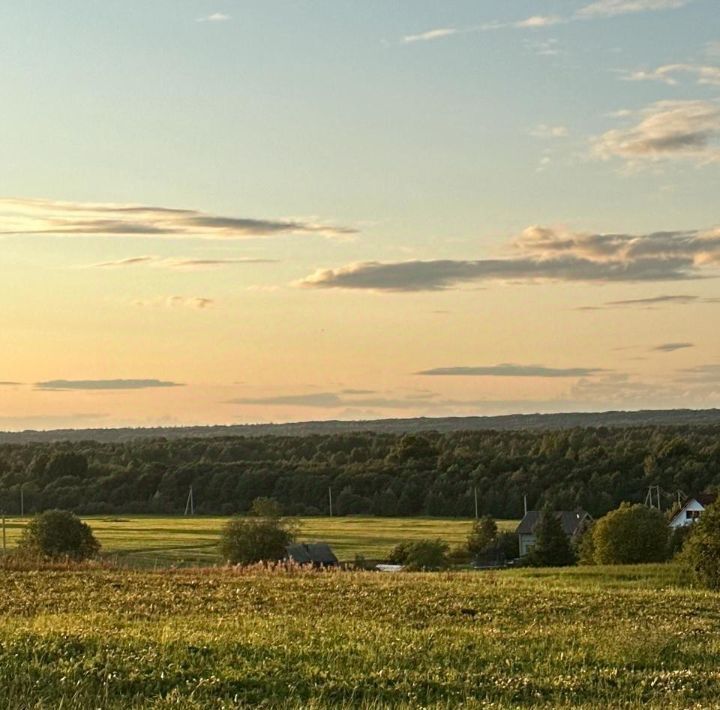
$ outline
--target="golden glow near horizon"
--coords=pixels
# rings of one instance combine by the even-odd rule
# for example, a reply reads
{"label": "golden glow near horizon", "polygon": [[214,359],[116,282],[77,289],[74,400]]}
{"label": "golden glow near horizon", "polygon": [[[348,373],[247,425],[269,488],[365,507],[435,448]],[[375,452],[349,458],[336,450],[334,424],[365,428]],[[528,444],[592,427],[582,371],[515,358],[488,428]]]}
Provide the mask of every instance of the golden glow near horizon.
{"label": "golden glow near horizon", "polygon": [[0,8],[3,95],[11,97],[0,117],[6,143],[0,173],[0,429],[220,423],[720,406],[720,232],[716,193],[720,171],[720,66],[712,1],[694,0],[669,8],[643,2],[584,12],[582,2],[559,21],[544,22],[535,2],[414,2],[342,11],[324,0],[309,8],[226,1],[222,21],[200,22],[199,3],[158,0],[151,8],[115,3],[90,8],[80,0],[69,0],[77,13],[48,4]]}

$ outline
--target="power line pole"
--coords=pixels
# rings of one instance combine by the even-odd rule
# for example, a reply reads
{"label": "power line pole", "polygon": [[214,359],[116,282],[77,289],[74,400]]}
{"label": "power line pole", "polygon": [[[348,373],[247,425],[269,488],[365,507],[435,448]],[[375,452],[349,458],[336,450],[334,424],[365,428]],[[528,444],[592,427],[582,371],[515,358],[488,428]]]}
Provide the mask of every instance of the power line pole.
{"label": "power line pole", "polygon": [[194,515],[195,513],[193,491],[192,486],[190,486],[189,491],[188,497],[186,503],[184,515]]}
{"label": "power line pole", "polygon": [[20,489],[20,516],[24,518],[24,484],[21,484]]}
{"label": "power line pole", "polygon": [[475,513],[475,517],[476,521],[479,517],[478,500],[477,490],[477,487],[474,487],[474,501]]}
{"label": "power line pole", "polygon": [[333,508],[332,491],[331,487],[328,487],[329,507],[329,514],[331,518],[333,515]]}
{"label": "power line pole", "polygon": [[2,538],[3,552],[3,556],[6,552],[6,520],[4,511],[3,510],[2,517]]}
{"label": "power line pole", "polygon": [[528,511],[527,496],[525,493],[524,498],[524,515],[527,515]]}

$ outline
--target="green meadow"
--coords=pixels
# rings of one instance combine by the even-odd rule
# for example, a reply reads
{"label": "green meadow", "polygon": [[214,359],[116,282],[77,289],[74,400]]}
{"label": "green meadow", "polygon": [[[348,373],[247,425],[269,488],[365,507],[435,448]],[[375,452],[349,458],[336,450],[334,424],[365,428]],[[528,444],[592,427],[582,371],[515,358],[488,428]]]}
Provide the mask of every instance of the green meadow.
{"label": "green meadow", "polygon": [[681,569],[668,564],[642,567],[433,573],[425,574],[213,568],[164,570],[106,569],[2,571],[5,593],[0,596],[0,705],[10,708],[189,708],[617,708],[712,708],[720,703],[720,595],[689,588]]}
{"label": "green meadow", "polygon": [[[122,564],[145,567],[213,565],[220,562],[217,551],[219,533],[228,518],[216,517],[119,517],[88,517],[84,520],[91,526],[102,547],[103,554]],[[440,538],[451,544],[462,542],[467,536],[473,522],[469,520],[418,518],[337,517],[311,517],[297,519],[300,529],[299,539],[306,541],[328,541],[342,561],[352,561],[357,554],[369,559],[381,559],[400,541],[424,538]],[[16,544],[27,519],[6,518],[6,545],[9,550]],[[499,528],[512,530],[517,526],[517,521],[499,521]]]}

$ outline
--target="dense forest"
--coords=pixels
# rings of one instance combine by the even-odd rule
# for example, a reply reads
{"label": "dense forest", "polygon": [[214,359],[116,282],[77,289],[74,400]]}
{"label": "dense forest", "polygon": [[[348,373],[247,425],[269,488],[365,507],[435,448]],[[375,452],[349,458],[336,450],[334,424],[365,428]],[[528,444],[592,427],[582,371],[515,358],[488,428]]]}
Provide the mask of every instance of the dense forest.
{"label": "dense forest", "polygon": [[552,431],[503,431],[401,434],[365,432],[335,435],[146,439],[118,443],[86,442],[0,444],[0,506],[7,514],[18,514],[22,489],[25,513],[56,507],[87,514],[145,513],[182,514],[191,485],[199,514],[232,514],[246,511],[257,496],[275,497],[290,514],[312,515],[328,513],[328,489],[332,490],[335,514],[466,516],[473,515],[476,489],[480,513],[512,519],[521,516],[524,494],[533,508],[548,502],[561,509],[585,508],[596,517],[624,501],[642,501],[650,484],[662,487],[668,508],[679,491],[689,494],[720,486],[720,425],[706,426],[611,428],[580,428]]}

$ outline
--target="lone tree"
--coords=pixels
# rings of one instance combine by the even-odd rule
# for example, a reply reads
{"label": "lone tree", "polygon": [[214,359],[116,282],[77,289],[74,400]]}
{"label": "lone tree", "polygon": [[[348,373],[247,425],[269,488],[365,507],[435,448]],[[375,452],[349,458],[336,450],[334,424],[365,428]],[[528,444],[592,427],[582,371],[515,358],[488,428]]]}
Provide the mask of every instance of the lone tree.
{"label": "lone tree", "polygon": [[399,543],[390,554],[390,562],[404,565],[406,569],[413,571],[432,570],[444,569],[449,563],[448,557],[449,545],[440,539],[422,539],[420,540]]}
{"label": "lone tree", "polygon": [[530,566],[567,566],[575,563],[575,556],[569,539],[563,529],[561,521],[551,509],[545,508],[542,512],[534,532],[536,539],[535,543],[528,554],[526,560]]}
{"label": "lone tree", "polygon": [[75,560],[84,560],[94,556],[100,551],[100,544],[95,537],[90,527],[71,512],[60,510],[50,510],[36,515],[28,524],[24,530],[20,539],[19,546],[20,553],[51,559],[69,558]]}
{"label": "lone tree", "polygon": [[272,562],[286,558],[286,547],[295,540],[297,531],[292,522],[280,517],[279,505],[271,499],[256,499],[253,504],[250,517],[233,519],[226,524],[221,533],[220,552],[224,560],[232,564],[250,564],[263,561]]}
{"label": "lone tree", "polygon": [[699,520],[694,523],[681,553],[683,560],[689,565],[697,579],[707,588],[715,590],[720,590],[720,505],[716,502],[706,508]]}
{"label": "lone tree", "polygon": [[478,556],[489,548],[497,543],[498,533],[497,525],[495,521],[492,517],[486,515],[474,522],[472,530],[467,540],[467,547],[472,556]]}
{"label": "lone tree", "polygon": [[669,527],[665,516],[658,510],[639,504],[622,503],[616,510],[610,512],[595,523],[592,530],[594,554],[594,561],[598,564],[632,564],[664,561],[667,557],[668,550]]}

